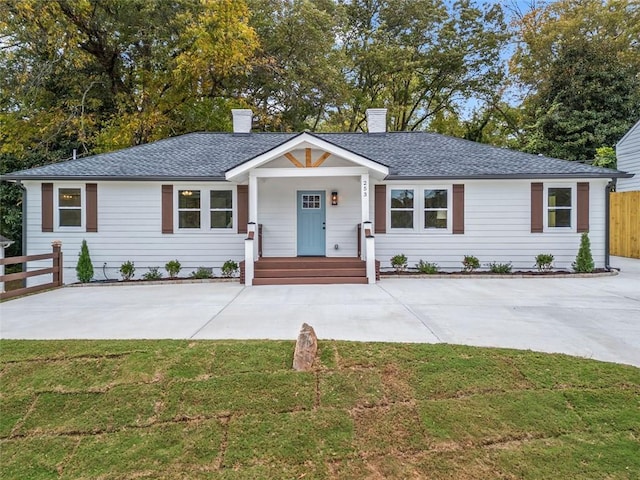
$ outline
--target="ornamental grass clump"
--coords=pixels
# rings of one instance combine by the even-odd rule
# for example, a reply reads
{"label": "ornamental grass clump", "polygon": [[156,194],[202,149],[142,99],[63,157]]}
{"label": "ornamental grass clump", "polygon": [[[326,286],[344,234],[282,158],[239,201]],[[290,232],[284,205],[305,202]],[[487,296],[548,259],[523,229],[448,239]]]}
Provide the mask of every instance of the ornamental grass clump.
{"label": "ornamental grass clump", "polygon": [[158,280],[162,278],[163,274],[159,271],[159,267],[149,267],[149,271],[143,274],[142,278],[145,280]]}
{"label": "ornamental grass clump", "polygon": [[579,250],[575,260],[572,264],[572,267],[576,273],[592,273],[595,267],[590,246],[590,242],[587,231],[581,234],[581,240]]}
{"label": "ornamental grass clump", "polygon": [[83,239],[76,268],[77,276],[78,280],[82,283],[86,283],[90,282],[94,275],[94,272],[88,248],[86,240]]}
{"label": "ornamental grass clump", "polygon": [[438,273],[438,265],[435,263],[426,262],[422,260],[421,259],[417,265],[416,263],[416,268],[420,273],[429,274],[434,274]]}

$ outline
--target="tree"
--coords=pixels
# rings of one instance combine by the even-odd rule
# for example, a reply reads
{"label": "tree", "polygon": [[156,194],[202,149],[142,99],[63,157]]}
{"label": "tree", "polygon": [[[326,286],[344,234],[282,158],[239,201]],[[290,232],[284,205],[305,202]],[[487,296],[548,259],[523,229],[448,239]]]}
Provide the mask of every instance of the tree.
{"label": "tree", "polygon": [[560,0],[541,8],[535,8],[519,20],[520,44],[511,62],[511,68],[523,88],[530,89],[523,105],[527,117],[526,138],[522,145],[525,150],[565,159],[585,161],[594,159],[597,146],[614,145],[640,115],[640,78],[636,75],[640,68],[640,46],[637,41],[640,31],[640,8],[630,0],[587,0],[579,1]]}
{"label": "tree", "polygon": [[344,73],[348,89],[343,103],[337,106],[331,120],[347,130],[354,131],[362,128],[365,110],[370,107],[385,106],[389,109],[389,129],[394,130],[416,130],[425,129],[434,115],[443,110],[455,111],[456,103],[472,97],[481,98],[493,95],[504,78],[500,51],[509,37],[499,4],[480,8],[469,0],[462,0],[450,4],[441,0],[388,0],[382,1],[344,0],[339,2],[346,14],[346,20],[339,37],[346,61]]}
{"label": "tree", "polygon": [[596,154],[594,160],[593,165],[608,168],[617,168],[617,162],[616,153],[614,148],[605,146],[606,147],[600,147],[596,149]]}
{"label": "tree", "polygon": [[83,240],[82,242],[78,260],[76,267],[77,276],[78,280],[82,283],[86,283],[90,282],[93,277],[94,272],[86,240]]}

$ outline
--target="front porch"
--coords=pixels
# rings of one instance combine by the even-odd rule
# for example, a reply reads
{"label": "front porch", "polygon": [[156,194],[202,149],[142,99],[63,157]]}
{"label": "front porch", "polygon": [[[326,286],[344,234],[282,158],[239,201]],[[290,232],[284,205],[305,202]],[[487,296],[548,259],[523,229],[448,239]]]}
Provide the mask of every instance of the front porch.
{"label": "front porch", "polygon": [[[284,285],[307,284],[368,284],[366,262],[356,257],[269,257],[267,258],[259,258],[254,264],[254,275],[252,285]],[[245,261],[240,263],[240,283],[245,284]],[[380,261],[375,261],[375,272],[376,280],[379,280],[380,272]]]}

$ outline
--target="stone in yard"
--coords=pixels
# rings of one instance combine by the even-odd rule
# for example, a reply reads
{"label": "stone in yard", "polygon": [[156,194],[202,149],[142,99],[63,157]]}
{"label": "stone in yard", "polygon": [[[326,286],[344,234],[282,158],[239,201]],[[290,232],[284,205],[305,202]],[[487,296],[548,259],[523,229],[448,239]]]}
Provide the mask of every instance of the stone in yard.
{"label": "stone in yard", "polygon": [[306,371],[311,370],[317,351],[317,337],[314,328],[304,322],[297,340],[294,354],[293,367],[295,371]]}

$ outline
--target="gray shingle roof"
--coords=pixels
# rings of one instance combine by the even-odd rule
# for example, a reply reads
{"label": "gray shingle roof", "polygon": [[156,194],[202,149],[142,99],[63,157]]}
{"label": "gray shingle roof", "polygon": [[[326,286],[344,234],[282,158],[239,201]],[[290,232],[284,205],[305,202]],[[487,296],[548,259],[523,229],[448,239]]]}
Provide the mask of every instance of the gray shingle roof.
{"label": "gray shingle roof", "polygon": [[[628,176],[622,172],[500,148],[434,133],[414,132],[390,132],[386,134],[345,133],[311,134],[317,137],[371,160],[390,167],[389,179],[418,178],[485,178],[598,177],[607,178]],[[222,179],[226,171],[276,147],[298,135],[293,133],[254,133],[247,135],[235,135],[231,133],[192,133],[122,150],[67,161],[12,173],[2,177],[9,180],[44,179],[176,179]]]}

